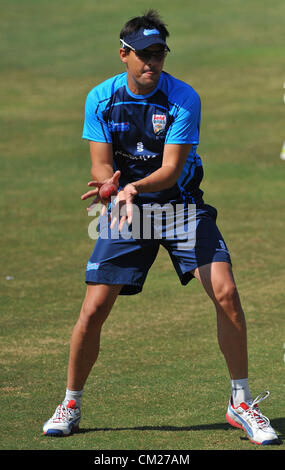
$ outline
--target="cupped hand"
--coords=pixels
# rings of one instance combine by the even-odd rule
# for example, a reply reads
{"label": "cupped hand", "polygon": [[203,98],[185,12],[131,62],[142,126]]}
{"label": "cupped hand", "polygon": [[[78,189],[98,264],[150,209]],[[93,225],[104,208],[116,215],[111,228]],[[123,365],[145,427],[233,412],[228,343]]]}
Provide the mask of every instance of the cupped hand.
{"label": "cupped hand", "polygon": [[102,186],[106,183],[110,183],[114,184],[118,189],[119,185],[119,180],[121,173],[119,170],[114,173],[112,177],[101,182],[97,181],[90,181],[88,184],[89,187],[93,187],[96,189],[93,189],[85,193],[81,196],[81,200],[85,200],[92,197],[94,198],[90,205],[86,208],[89,212],[97,203],[102,203],[104,206],[104,211],[106,210],[105,208],[109,201],[101,198],[99,194],[99,191]]}
{"label": "cupped hand", "polygon": [[110,220],[111,218],[111,226],[110,224],[111,230],[119,221],[119,231],[123,230],[122,229],[126,221],[130,225],[132,221],[133,211],[133,199],[138,193],[134,185],[130,183],[125,186],[118,194],[116,198],[115,203],[111,209]]}

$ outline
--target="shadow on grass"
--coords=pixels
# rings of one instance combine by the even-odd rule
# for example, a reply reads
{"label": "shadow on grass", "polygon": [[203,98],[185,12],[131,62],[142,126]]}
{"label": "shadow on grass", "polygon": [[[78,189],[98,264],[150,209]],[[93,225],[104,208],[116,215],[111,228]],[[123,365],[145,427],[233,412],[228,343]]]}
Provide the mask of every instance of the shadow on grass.
{"label": "shadow on grass", "polygon": [[162,426],[145,426],[123,427],[117,427],[109,428],[111,427],[101,428],[85,428],[87,429],[81,428],[78,433],[98,432],[115,431],[129,431],[127,430],[136,431],[169,431],[176,432],[187,431],[212,430],[226,430],[230,427],[225,423],[217,423],[215,424],[191,426],[172,426],[168,425]]}
{"label": "shadow on grass", "polygon": [[[82,428],[79,430],[79,434],[82,433],[99,432],[103,432],[134,431],[146,431],[179,432],[191,431],[222,430],[226,431],[229,430],[235,430],[229,424],[225,423],[210,423],[210,424],[190,426],[173,426],[169,425],[159,426],[144,426],[124,427],[86,428]],[[271,420],[271,425],[276,429],[279,439],[279,441],[275,443],[280,446],[283,442],[282,439],[285,439],[285,418],[279,418]],[[247,439],[247,437],[241,437],[241,439]]]}

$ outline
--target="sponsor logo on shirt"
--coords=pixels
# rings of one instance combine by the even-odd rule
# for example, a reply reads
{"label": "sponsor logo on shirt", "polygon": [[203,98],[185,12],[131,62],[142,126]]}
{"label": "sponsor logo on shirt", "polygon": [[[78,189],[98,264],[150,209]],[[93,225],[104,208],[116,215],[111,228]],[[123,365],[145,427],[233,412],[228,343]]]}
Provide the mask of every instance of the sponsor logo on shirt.
{"label": "sponsor logo on shirt", "polygon": [[139,152],[143,152],[144,148],[143,143],[142,142],[138,142],[137,145],[137,151]]}
{"label": "sponsor logo on shirt", "polygon": [[157,135],[159,135],[163,133],[165,129],[166,125],[166,115],[157,114],[153,114],[152,117],[152,121],[154,133]]}
{"label": "sponsor logo on shirt", "polygon": [[120,150],[116,150],[115,152],[115,156],[123,157],[124,158],[128,158],[134,160],[141,160],[146,161],[150,159],[157,158],[158,156],[157,154],[153,155],[144,155],[146,154],[140,155],[134,155]]}
{"label": "sponsor logo on shirt", "polygon": [[124,132],[129,131],[130,127],[130,126],[129,122],[121,122],[117,123],[112,120],[108,122],[108,127],[111,132]]}

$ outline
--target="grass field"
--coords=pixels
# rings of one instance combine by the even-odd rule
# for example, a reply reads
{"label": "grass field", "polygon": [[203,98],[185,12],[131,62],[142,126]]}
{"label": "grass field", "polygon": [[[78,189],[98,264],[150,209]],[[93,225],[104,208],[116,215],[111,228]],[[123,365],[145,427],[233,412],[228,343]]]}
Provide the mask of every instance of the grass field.
{"label": "grass field", "polygon": [[[250,444],[242,431],[230,429],[224,420],[230,389],[228,373],[217,343],[215,314],[212,304],[195,280],[181,288],[165,251],[161,250],[141,295],[119,299],[104,327],[101,355],[85,387],[81,433],[65,439],[44,438],[41,425],[52,413],[65,392],[69,339],[85,290],[84,277],[86,264],[94,243],[88,238],[87,229],[90,222],[80,196],[86,190],[90,175],[88,144],[81,139],[85,97],[89,90],[102,80],[123,70],[118,57],[118,37],[122,24],[130,17],[141,13],[154,4],[145,1],[45,0],[0,0],[1,107],[0,111],[1,253],[0,285],[1,293],[1,421],[0,448],[4,450],[145,449],[284,450],[284,445],[264,448]],[[219,226],[231,251],[236,279],[247,318],[248,329],[251,391],[255,396],[269,388],[272,396],[261,406],[282,438],[285,433],[284,394],[285,351],[284,310],[284,232],[285,163],[279,156],[284,139],[284,1],[243,0],[157,1],[154,6],[162,13],[171,33],[169,44],[172,51],[168,56],[165,70],[190,83],[202,98],[202,124],[199,151],[204,163],[205,177],[202,185],[206,201],[219,209]]]}

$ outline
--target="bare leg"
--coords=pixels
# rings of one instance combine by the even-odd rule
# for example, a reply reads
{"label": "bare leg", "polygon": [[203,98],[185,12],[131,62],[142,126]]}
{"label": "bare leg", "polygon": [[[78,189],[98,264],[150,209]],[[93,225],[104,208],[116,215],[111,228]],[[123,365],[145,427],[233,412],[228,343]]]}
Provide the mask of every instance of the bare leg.
{"label": "bare leg", "polygon": [[217,314],[217,330],[219,346],[225,358],[229,371],[231,379],[239,379],[248,377],[248,361],[247,348],[246,325],[244,313],[242,308],[230,265],[224,262],[216,262],[211,264],[203,266],[194,270],[193,274],[202,284],[215,305]]}
{"label": "bare leg", "polygon": [[92,285],[88,285],[78,320],[73,330],[70,343],[70,351],[68,369],[67,389],[76,391],[82,390],[90,372],[99,355],[101,329],[105,320],[106,320],[121,289],[122,285],[111,285],[96,284]]}

